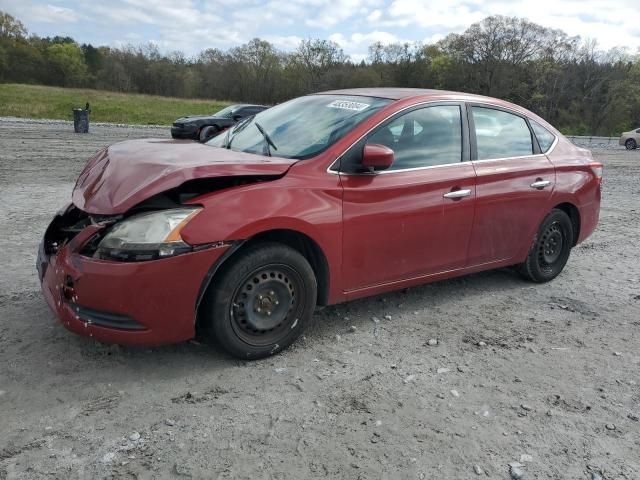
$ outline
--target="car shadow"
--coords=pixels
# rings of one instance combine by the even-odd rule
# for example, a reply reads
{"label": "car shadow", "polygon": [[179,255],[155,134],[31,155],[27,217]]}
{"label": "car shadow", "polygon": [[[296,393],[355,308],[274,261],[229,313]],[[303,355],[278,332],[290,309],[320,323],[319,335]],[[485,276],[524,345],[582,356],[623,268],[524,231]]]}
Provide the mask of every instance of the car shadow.
{"label": "car shadow", "polygon": [[[370,325],[372,316],[382,318],[388,314],[395,315],[417,312],[428,314],[429,309],[446,309],[448,303],[464,300],[474,304],[480,302],[479,298],[498,292],[524,292],[536,285],[522,279],[513,269],[503,268],[423,285],[318,309],[305,335],[304,345],[296,347],[293,356],[301,349],[309,348],[339,332],[347,331],[352,324],[358,328]],[[228,355],[216,346],[199,339],[174,345],[150,348],[128,347],[101,344],[65,331],[61,348],[80,350],[85,362],[101,364],[110,360],[119,368],[134,369],[154,376],[162,364],[171,365],[171,376],[200,369],[210,372],[219,369],[231,368],[251,364],[271,363],[279,357],[253,361],[238,360]],[[290,350],[286,355],[292,355]],[[166,371],[159,376],[169,373]]]}

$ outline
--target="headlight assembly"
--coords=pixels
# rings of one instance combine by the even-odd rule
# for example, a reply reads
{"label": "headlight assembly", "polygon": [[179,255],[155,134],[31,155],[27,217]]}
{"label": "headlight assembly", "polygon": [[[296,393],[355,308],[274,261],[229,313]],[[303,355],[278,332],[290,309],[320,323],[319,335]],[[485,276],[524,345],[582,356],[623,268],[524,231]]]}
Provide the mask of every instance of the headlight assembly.
{"label": "headlight assembly", "polygon": [[180,234],[182,229],[202,208],[180,208],[139,214],[130,217],[115,224],[101,240],[96,253],[98,257],[126,261],[141,261],[167,257],[191,251],[192,247],[183,241]]}

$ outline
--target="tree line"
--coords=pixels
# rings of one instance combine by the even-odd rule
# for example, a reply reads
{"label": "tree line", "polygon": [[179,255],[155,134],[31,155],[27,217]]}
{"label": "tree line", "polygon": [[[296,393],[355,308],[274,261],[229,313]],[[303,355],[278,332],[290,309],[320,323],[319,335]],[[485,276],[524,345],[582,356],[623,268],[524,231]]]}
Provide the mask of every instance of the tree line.
{"label": "tree line", "polygon": [[181,52],[162,53],[154,44],[118,48],[77,43],[73,38],[30,35],[20,21],[0,11],[0,82],[31,83],[68,87],[80,87],[188,98],[210,98],[271,104],[311,92],[341,88],[382,86],[432,88],[482,94],[511,101],[530,109],[567,133],[599,135],[613,135],[640,126],[640,55],[631,55],[623,49],[600,51],[595,43],[515,17],[492,16],[472,25],[461,34],[452,34],[433,44],[372,44],[367,61],[353,62],[335,42],[319,39],[304,39],[293,52],[283,52],[265,40],[257,39],[225,51],[211,47],[190,58]]}

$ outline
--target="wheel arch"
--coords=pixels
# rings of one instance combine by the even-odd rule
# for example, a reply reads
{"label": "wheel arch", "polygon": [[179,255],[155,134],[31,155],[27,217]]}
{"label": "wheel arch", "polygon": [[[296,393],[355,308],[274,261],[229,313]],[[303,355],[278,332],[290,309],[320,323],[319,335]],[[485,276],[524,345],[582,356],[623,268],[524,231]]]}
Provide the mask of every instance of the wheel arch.
{"label": "wheel arch", "polygon": [[573,247],[577,244],[579,238],[581,226],[581,222],[580,213],[577,207],[573,203],[569,202],[564,202],[558,204],[554,206],[554,209],[558,209],[564,211],[569,217],[571,221],[573,228]]}
{"label": "wheel arch", "polygon": [[274,229],[261,232],[253,236],[245,243],[245,247],[254,245],[263,242],[274,242],[281,243],[290,247],[302,254],[309,262],[315,274],[318,285],[317,305],[327,305],[329,296],[329,289],[330,273],[328,261],[325,254],[319,244],[308,235],[297,230],[287,229]]}

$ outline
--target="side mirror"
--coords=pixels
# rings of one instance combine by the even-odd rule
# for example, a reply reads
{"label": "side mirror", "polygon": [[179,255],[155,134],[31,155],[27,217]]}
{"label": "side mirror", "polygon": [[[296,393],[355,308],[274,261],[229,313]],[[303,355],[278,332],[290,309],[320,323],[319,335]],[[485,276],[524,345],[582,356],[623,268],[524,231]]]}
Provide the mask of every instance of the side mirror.
{"label": "side mirror", "polygon": [[232,115],[233,120],[237,122],[243,118],[243,116],[238,114],[233,114],[235,115]]}
{"label": "side mirror", "polygon": [[372,172],[376,170],[384,170],[390,168],[394,161],[394,151],[390,148],[380,144],[365,144],[363,153],[362,166]]}

